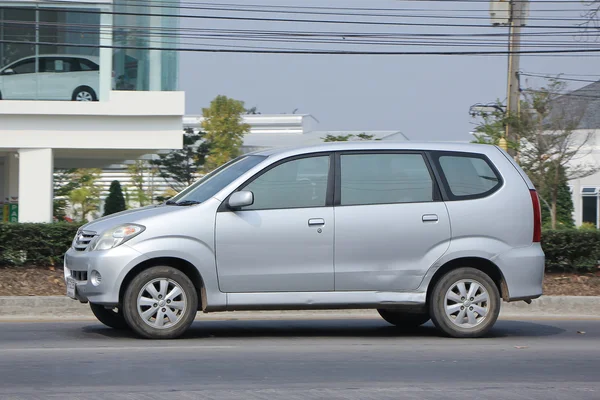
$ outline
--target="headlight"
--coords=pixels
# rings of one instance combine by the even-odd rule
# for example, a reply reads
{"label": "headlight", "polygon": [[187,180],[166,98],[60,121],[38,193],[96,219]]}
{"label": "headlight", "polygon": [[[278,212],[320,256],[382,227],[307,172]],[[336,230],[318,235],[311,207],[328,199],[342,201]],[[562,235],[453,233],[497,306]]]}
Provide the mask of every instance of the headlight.
{"label": "headlight", "polygon": [[95,238],[90,245],[90,251],[111,249],[122,244],[143,232],[145,230],[144,226],[133,224],[127,224],[118,226],[103,233],[102,235]]}

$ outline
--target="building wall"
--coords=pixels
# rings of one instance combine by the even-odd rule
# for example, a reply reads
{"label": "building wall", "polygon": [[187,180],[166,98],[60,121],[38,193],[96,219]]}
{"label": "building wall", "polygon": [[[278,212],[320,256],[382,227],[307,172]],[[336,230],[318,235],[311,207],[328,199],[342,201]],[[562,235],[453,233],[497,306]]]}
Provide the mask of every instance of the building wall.
{"label": "building wall", "polygon": [[[571,169],[572,173],[586,175],[569,181],[569,185],[572,192],[572,198],[574,206],[574,220],[576,225],[579,226],[584,222],[588,222],[593,223],[600,228],[600,203],[599,199],[600,189],[600,131],[583,130],[576,133],[576,141],[573,145],[577,146],[587,139],[587,143],[580,149],[580,155],[575,158],[571,164]],[[590,174],[589,171],[596,171]]]}

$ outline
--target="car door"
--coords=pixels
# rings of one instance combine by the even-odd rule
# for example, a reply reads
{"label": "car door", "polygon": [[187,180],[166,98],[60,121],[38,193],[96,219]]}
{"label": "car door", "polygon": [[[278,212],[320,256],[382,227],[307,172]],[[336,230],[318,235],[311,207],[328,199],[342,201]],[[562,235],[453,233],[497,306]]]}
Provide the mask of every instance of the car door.
{"label": "car door", "polygon": [[40,57],[40,71],[38,76],[39,86],[39,98],[45,100],[71,100],[73,92],[78,85],[79,64],[73,58],[65,57]]}
{"label": "car door", "polygon": [[387,152],[353,153],[339,153],[337,160],[339,171],[336,187],[335,210],[335,291],[371,290],[376,291],[399,291],[416,289],[427,271],[448,249],[451,236],[449,217],[425,156],[419,152]]}
{"label": "car door", "polygon": [[283,160],[268,168],[239,188],[254,193],[254,204],[236,211],[221,209],[216,215],[216,256],[220,291],[233,293],[256,292],[313,292],[334,290],[333,255],[333,242],[334,226],[332,202],[333,192],[332,156],[327,153]]}
{"label": "car door", "polygon": [[38,95],[37,91],[36,66],[35,58],[32,57],[18,62],[3,70],[1,78],[2,82],[2,98],[6,100],[36,100]]}

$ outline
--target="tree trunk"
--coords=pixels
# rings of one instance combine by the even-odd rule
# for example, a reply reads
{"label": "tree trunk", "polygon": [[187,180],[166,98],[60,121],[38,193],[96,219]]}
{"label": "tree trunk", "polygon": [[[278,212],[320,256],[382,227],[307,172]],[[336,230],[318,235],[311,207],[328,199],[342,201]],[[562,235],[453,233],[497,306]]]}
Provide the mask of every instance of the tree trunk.
{"label": "tree trunk", "polygon": [[559,171],[559,167],[555,166],[554,176],[553,183],[551,187],[551,204],[552,208],[551,213],[551,223],[552,229],[556,229],[557,221],[557,207],[558,189],[560,176]]}

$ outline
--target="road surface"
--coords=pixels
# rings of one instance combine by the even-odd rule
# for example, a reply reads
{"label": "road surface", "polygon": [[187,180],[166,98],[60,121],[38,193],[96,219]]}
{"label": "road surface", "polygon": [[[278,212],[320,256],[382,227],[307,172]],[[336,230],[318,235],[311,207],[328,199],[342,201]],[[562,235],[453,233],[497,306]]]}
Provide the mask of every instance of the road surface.
{"label": "road surface", "polygon": [[129,399],[245,399],[293,400],[300,399],[462,399],[539,399],[600,400],[600,321],[560,321],[550,320],[528,321],[499,321],[488,339],[460,340],[441,337],[430,323],[412,332],[403,333],[379,319],[298,320],[197,321],[185,338],[174,341],[152,341],[136,339],[126,332],[114,331],[94,322],[0,323],[0,399]]}

